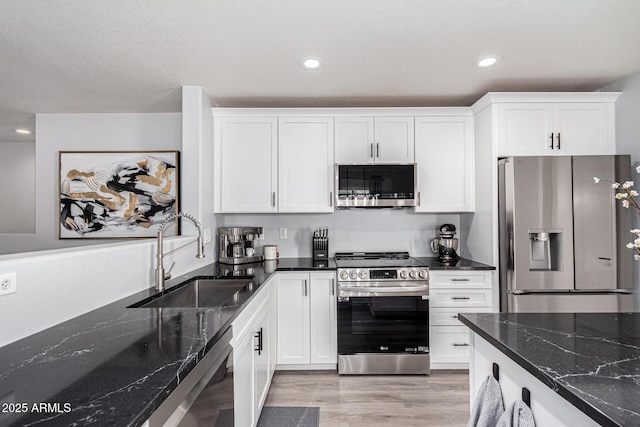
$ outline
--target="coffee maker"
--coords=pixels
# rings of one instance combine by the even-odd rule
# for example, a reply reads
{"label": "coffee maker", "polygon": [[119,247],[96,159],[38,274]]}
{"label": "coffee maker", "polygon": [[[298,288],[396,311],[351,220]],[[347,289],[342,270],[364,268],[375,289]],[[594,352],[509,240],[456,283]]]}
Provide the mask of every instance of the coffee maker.
{"label": "coffee maker", "polygon": [[263,227],[222,227],[218,229],[219,248],[219,253],[218,262],[224,264],[242,264],[262,261],[264,256],[255,254],[255,242],[263,232]]}
{"label": "coffee maker", "polygon": [[452,263],[458,261],[460,257],[457,253],[458,243],[458,239],[454,238],[456,231],[456,227],[452,224],[443,224],[439,230],[439,237],[432,240],[430,245],[433,252],[437,252],[439,254],[438,261],[444,263]]}

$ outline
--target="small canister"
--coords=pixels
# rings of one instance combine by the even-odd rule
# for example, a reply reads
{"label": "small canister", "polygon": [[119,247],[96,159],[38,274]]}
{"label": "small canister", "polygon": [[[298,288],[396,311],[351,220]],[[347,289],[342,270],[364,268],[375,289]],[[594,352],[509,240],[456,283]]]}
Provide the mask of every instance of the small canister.
{"label": "small canister", "polygon": [[277,257],[277,246],[275,245],[265,245],[264,248],[264,259],[267,260],[275,260]]}

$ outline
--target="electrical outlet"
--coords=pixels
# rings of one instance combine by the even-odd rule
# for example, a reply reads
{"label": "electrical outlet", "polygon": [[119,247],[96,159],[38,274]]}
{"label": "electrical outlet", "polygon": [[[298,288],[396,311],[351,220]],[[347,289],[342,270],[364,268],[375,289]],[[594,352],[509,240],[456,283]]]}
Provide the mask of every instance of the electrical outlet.
{"label": "electrical outlet", "polygon": [[208,244],[211,243],[211,229],[209,228],[205,228],[204,230],[204,234],[203,241],[204,239],[204,244]]}
{"label": "electrical outlet", "polygon": [[287,239],[287,228],[280,228],[280,239]]}
{"label": "electrical outlet", "polygon": [[16,272],[8,273],[0,274],[0,295],[10,294],[16,292]]}

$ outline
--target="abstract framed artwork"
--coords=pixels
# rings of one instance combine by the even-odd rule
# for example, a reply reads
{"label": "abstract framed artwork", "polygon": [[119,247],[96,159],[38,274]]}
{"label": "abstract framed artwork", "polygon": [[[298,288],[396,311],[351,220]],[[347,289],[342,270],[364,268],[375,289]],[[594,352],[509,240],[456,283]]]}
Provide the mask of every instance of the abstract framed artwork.
{"label": "abstract framed artwork", "polygon": [[[155,237],[160,224],[171,215],[178,213],[179,161],[179,151],[60,151],[59,156],[59,239],[111,238],[115,239]],[[165,235],[179,235],[177,219],[174,227],[166,227]]]}

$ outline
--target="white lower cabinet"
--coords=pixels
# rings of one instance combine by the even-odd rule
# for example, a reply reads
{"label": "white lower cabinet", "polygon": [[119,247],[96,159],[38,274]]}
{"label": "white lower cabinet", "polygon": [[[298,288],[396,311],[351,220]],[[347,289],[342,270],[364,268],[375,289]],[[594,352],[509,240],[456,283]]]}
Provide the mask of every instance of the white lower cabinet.
{"label": "white lower cabinet", "polygon": [[274,341],[275,330],[271,326],[271,319],[273,315],[271,301],[274,281],[273,279],[262,285],[264,287],[244,309],[232,324],[233,332],[232,346],[234,350],[233,355],[234,389],[234,425],[240,427],[252,427],[256,425],[270,386],[274,365],[271,359],[275,359],[271,345]]}
{"label": "white lower cabinet", "polygon": [[446,271],[430,270],[430,345],[431,365],[432,369],[467,369],[469,361],[469,329],[458,320],[458,313],[467,313],[488,312],[492,311],[492,271],[477,270],[469,271]]}
{"label": "white lower cabinet", "polygon": [[335,368],[337,361],[337,320],[336,305],[337,301],[335,285],[335,272],[283,272],[277,274],[277,369],[328,369]]}

